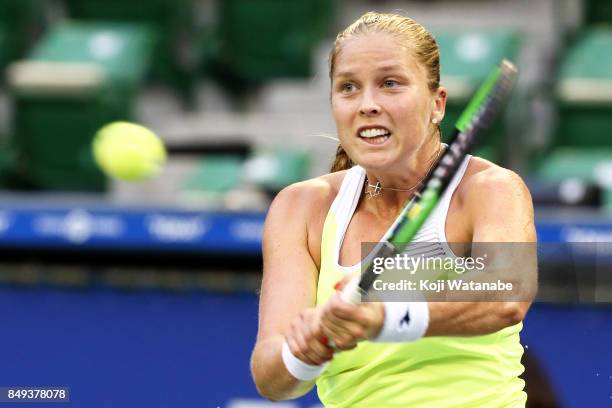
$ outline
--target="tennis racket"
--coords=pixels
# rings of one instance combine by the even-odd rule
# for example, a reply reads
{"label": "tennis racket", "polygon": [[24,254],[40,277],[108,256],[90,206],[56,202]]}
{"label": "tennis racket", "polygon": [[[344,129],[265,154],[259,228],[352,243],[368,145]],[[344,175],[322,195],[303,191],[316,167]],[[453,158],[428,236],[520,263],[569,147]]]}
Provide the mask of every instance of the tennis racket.
{"label": "tennis racket", "polygon": [[380,274],[374,273],[374,259],[392,257],[402,252],[413,239],[436,206],[467,154],[474,145],[478,134],[490,126],[493,120],[507,100],[517,75],[517,69],[510,61],[503,61],[492,71],[473,97],[455,125],[455,129],[446,149],[436,165],[423,182],[421,187],[414,193],[414,197],[405,204],[392,227],[365,262],[361,276],[349,282],[342,290],[341,297],[347,302],[355,304],[360,303]]}

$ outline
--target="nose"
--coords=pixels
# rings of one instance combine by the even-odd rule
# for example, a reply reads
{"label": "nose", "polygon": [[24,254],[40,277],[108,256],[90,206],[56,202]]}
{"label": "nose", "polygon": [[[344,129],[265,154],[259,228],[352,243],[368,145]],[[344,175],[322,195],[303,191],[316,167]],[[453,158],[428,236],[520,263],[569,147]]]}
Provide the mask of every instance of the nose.
{"label": "nose", "polygon": [[369,90],[364,91],[359,110],[360,115],[368,117],[377,115],[381,113],[381,108],[377,101],[373,92]]}

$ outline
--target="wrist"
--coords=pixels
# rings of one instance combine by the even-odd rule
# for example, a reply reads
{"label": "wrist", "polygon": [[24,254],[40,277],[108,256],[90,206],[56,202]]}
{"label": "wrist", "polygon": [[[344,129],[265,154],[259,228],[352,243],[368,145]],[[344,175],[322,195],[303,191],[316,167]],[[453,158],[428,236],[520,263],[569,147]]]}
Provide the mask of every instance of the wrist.
{"label": "wrist", "polygon": [[288,372],[295,378],[301,381],[310,381],[316,379],[327,367],[328,363],[324,363],[320,365],[311,365],[301,360],[292,353],[286,340],[283,342],[281,354],[283,362]]}
{"label": "wrist", "polygon": [[374,342],[405,342],[418,340],[424,336],[427,330],[429,323],[429,316],[428,303],[424,301],[414,301],[412,302],[387,302],[383,303],[384,309],[384,317],[382,326],[377,336],[370,341]]}
{"label": "wrist", "polygon": [[368,341],[377,338],[380,334],[383,328],[385,319],[385,307],[383,302],[377,302],[372,304],[376,305],[375,306],[376,319],[375,319],[374,323],[370,329],[368,337]]}

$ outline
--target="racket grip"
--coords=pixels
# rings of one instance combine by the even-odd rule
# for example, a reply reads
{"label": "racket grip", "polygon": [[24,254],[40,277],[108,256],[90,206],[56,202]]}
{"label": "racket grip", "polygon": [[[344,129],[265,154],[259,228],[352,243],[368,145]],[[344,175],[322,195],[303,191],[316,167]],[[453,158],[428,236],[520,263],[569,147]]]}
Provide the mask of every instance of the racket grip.
{"label": "racket grip", "polygon": [[361,303],[362,295],[361,291],[359,287],[360,280],[360,276],[356,276],[352,278],[342,290],[340,295],[341,299],[347,303],[355,305]]}

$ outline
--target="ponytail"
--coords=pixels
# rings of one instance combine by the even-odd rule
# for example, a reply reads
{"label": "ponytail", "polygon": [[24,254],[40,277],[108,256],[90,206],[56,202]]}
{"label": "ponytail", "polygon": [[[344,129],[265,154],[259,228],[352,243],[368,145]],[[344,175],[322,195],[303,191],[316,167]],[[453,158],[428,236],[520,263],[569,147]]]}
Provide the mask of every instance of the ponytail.
{"label": "ponytail", "polygon": [[350,169],[354,164],[340,144],[338,145],[335,158],[331,168],[331,172],[335,172]]}

